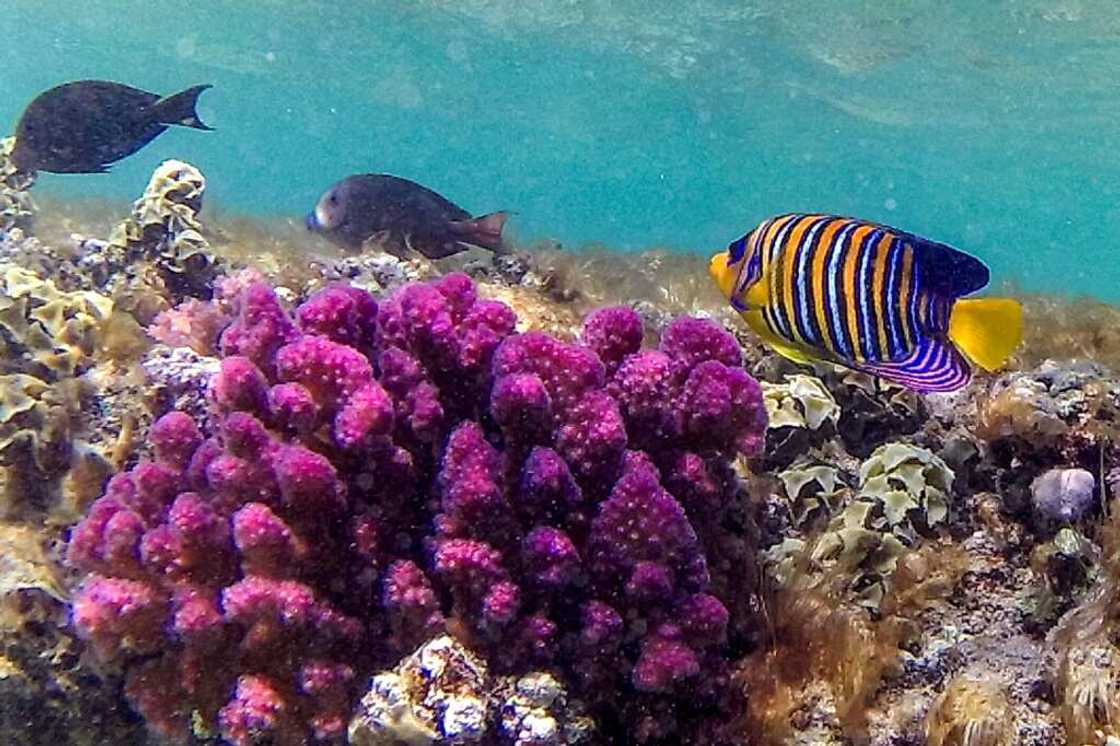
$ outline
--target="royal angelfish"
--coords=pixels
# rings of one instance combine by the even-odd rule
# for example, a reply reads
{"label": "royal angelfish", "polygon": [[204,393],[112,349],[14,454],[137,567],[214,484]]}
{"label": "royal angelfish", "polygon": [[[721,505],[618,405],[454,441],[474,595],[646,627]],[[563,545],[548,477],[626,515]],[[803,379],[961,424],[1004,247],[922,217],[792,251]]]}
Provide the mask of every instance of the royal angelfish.
{"label": "royal angelfish", "polygon": [[37,96],[26,108],[17,126],[13,161],[19,170],[64,173],[105,173],[110,165],[138,151],[172,125],[204,130],[212,129],[201,121],[195,109],[198,97],[210,85],[199,85],[166,97],[110,81],[84,80],[60,85]]}
{"label": "royal angelfish", "polygon": [[720,289],[753,330],[778,353],[798,363],[826,360],[875,375],[923,393],[958,390],[971,379],[971,363],[991,372],[1003,365],[1022,338],[1022,309],[1014,299],[964,297],[988,285],[989,271],[982,262],[953,248],[891,227],[849,218],[808,214],[788,214],[769,219],[711,259],[709,270]]}

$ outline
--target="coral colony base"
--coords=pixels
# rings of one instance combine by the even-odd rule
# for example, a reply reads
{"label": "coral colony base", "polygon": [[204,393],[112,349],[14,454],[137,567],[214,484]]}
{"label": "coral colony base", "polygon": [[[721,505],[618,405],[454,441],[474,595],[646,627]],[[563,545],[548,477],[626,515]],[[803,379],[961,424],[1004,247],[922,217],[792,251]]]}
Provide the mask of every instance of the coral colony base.
{"label": "coral colony base", "polygon": [[[467,273],[376,253],[295,258],[283,237],[233,223],[218,231],[198,220],[206,180],[189,164],[166,162],[107,242],[87,237],[82,223],[30,202],[31,179],[4,159],[0,149],[0,506],[0,728],[6,743],[541,744],[1113,744],[1119,739],[1120,657],[1115,627],[1120,529],[1109,496],[1119,483],[1120,381],[1094,362],[1029,362],[1040,350],[1107,349],[1108,311],[1021,352],[1019,366],[951,396],[924,397],[831,366],[796,367],[767,353],[685,274],[683,258],[509,256],[448,262]],[[607,303],[612,276],[635,296],[625,305]]]}

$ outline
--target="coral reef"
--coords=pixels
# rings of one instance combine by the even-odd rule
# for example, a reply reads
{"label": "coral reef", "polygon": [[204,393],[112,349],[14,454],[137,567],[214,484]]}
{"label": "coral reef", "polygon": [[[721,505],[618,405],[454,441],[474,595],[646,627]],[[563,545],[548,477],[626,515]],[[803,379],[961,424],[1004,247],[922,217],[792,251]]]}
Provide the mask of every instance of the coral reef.
{"label": "coral reef", "polygon": [[55,380],[74,376],[90,365],[100,341],[97,333],[113,312],[112,300],[93,292],[62,292],[53,283],[14,265],[0,263],[0,282],[4,283],[0,297],[0,311],[3,334],[1,353],[5,372],[24,372],[46,380]]}
{"label": "coral reef", "polygon": [[1069,742],[1104,746],[1120,738],[1120,718],[1117,711],[1117,703],[1120,696],[1120,647],[1118,643],[1117,613],[1120,609],[1120,514],[1114,509],[1101,528],[1101,571],[1097,581],[1082,603],[1066,615],[1055,629],[1053,636],[1059,650],[1055,684],[1057,699]]}
{"label": "coral reef", "polygon": [[977,436],[991,445],[993,459],[1001,466],[1014,456],[1047,465],[1078,464],[1098,465],[1101,447],[1110,447],[1119,440],[1117,426],[1120,421],[1120,382],[1109,376],[1106,370],[1092,363],[1062,365],[1048,360],[1036,369],[1008,374],[997,380],[979,407],[975,428]]}
{"label": "coral reef", "polygon": [[[205,180],[188,164],[166,162],[107,242],[114,205],[29,201],[30,176],[12,171],[0,143],[0,486],[6,523],[0,524],[0,730],[15,743],[232,742],[238,744],[329,742],[484,743],[935,744],[1106,745],[1118,741],[1120,537],[1113,496],[1120,487],[1120,380],[1103,366],[1118,360],[1115,307],[1028,298],[1028,340],[1011,371],[977,380],[958,395],[925,397],[832,365],[797,366],[768,352],[741,326],[691,256],[535,249],[521,254],[402,260],[372,252],[339,258],[287,223],[199,216]],[[83,516],[62,549],[59,529]],[[70,558],[66,573],[52,567],[60,550]]]}
{"label": "coral reef", "polygon": [[765,743],[781,743],[790,735],[787,722],[791,714],[806,707],[806,696],[828,703],[828,712],[820,711],[805,722],[806,729],[823,728],[815,737],[827,742],[840,733],[867,735],[867,706],[885,678],[901,673],[901,646],[915,638],[918,614],[934,600],[947,595],[964,564],[935,538],[946,520],[954,475],[942,460],[927,450],[894,442],[877,448],[858,468],[858,479],[828,464],[802,461],[778,475],[792,519],[791,528],[763,554],[773,587],[769,617],[773,625],[769,648],[748,658],[742,673],[751,694],[751,720]]}
{"label": "coral reef", "polygon": [[683,317],[666,328],[657,349],[641,351],[642,322],[630,309],[606,309],[587,317],[580,345],[535,332],[516,334],[516,316],[502,303],[480,299],[470,278],[453,273],[434,283],[407,285],[379,304],[362,290],[338,285],[316,293],[290,316],[267,284],[249,284],[236,299],[234,321],[220,334],[221,366],[209,385],[212,431],[180,411],[163,416],[151,429],[155,459],[116,476],[72,534],[67,557],[88,574],[73,602],[74,624],[101,660],[126,667],[128,697],[153,728],[167,735],[215,733],[238,745],[270,737],[276,744],[339,735],[361,679],[380,660],[392,660],[443,629],[454,631],[501,674],[523,672],[525,666],[556,666],[612,737],[648,742],[691,733],[714,741],[734,717],[729,662],[755,633],[751,584],[741,578],[752,557],[731,460],[759,453],[767,421],[760,388],[743,370],[736,340],[710,322]]}
{"label": "coral reef", "polygon": [[4,515],[12,518],[29,510],[42,511],[66,504],[82,508],[96,496],[112,469],[105,451],[93,447],[82,431],[81,410],[92,403],[89,375],[96,356],[104,352],[113,305],[109,299],[90,291],[62,292],[51,282],[13,265],[0,264],[0,413],[0,489]]}
{"label": "coral reef", "polygon": [[794,374],[786,376],[783,384],[762,384],[771,428],[792,427],[816,431],[828,422],[835,426],[839,418],[840,409],[832,395],[820,380],[811,376]]}
{"label": "coral reef", "polygon": [[173,348],[188,348],[201,355],[212,355],[216,353],[219,336],[232,320],[217,303],[189,298],[173,308],[160,312],[147,329],[148,334],[156,340]]}
{"label": "coral reef", "polygon": [[[789,426],[807,431],[797,446],[782,454],[782,432],[773,433],[763,463],[778,471],[755,476],[768,593],[769,638],[741,664],[741,676],[750,695],[748,742],[836,744],[852,739],[881,746],[943,738],[952,743],[960,696],[947,694],[952,681],[983,680],[997,698],[974,697],[972,738],[1042,746],[1067,742],[1048,694],[1056,666],[1056,647],[1043,636],[1067,610],[1090,602],[1099,576],[1092,523],[1102,503],[1092,477],[1114,458],[1109,436],[1114,385],[1107,376],[1092,377],[1083,365],[1049,363],[1036,372],[1010,372],[956,397],[931,397],[916,404],[895,388],[824,370],[819,381],[841,408],[833,432],[810,431],[797,420]],[[1062,424],[1048,440],[1013,428],[984,428],[1010,410],[1025,424],[1051,415]],[[1009,409],[996,402],[1000,393],[1028,379],[1032,395]],[[1040,479],[1037,507],[1029,485],[1054,467],[1082,469],[1070,479]],[[984,722],[997,722],[1007,727],[990,737]],[[935,720],[949,730],[928,730]]]}
{"label": "coral reef", "polygon": [[570,701],[561,683],[549,673],[532,672],[519,676],[491,677],[485,663],[449,636],[440,636],[425,643],[392,670],[374,675],[348,727],[349,742],[355,746],[392,746],[399,743],[436,744],[504,743],[513,746],[564,746],[594,742],[595,723],[581,711],[578,704]]}
{"label": "coral reef", "polygon": [[162,270],[161,278],[173,293],[192,295],[208,293],[210,284],[216,275],[215,259],[197,218],[205,189],[205,179],[199,170],[182,161],[170,160],[160,165],[153,174],[142,196],[135,202],[130,216],[117,225],[110,236],[104,253],[109,264],[130,265],[139,259],[159,260],[157,266]]}
{"label": "coral reef", "polygon": [[0,524],[0,729],[5,743],[14,746],[38,746],[42,744],[146,743],[143,727],[106,692],[114,691],[115,681],[107,687],[98,681],[95,669],[83,655],[83,645],[67,627],[64,583],[51,562],[40,531],[29,527]]}
{"label": "coral reef", "polygon": [[874,699],[887,681],[896,679],[905,672],[903,647],[920,640],[920,615],[932,604],[948,595],[965,567],[955,552],[931,545],[897,557],[894,569],[885,575],[884,591],[875,614],[852,597],[851,574],[837,564],[826,570],[811,567],[806,561],[812,553],[812,543],[794,554],[795,563],[769,601],[770,639],[765,647],[744,659],[739,674],[749,695],[748,727],[742,740],[764,744],[784,744],[798,737],[797,743],[840,744],[848,739],[867,740],[871,730],[869,722]]}
{"label": "coral reef", "polygon": [[578,703],[571,701],[560,682],[551,674],[543,672],[531,672],[519,677],[506,677],[493,688],[491,697],[500,710],[498,717],[500,731],[504,740],[516,746],[543,746],[568,744],[593,743],[595,735],[595,723],[581,711]]}
{"label": "coral reef", "polygon": [[783,376],[782,383],[761,382],[769,419],[770,435],[770,444],[767,449],[765,466],[770,470],[777,470],[790,466],[792,462],[816,447],[822,447],[835,433],[841,410],[832,394],[820,379],[805,374],[788,374]]}
{"label": "coral reef", "polygon": [[[169,161],[157,171],[143,197],[135,205],[132,217],[118,228],[111,243],[83,240],[74,256],[30,238],[14,240],[10,261],[0,263],[0,380],[5,404],[0,415],[0,489],[3,493],[3,514],[14,519],[46,513],[50,522],[67,525],[77,519],[101,490],[106,479],[137,445],[132,436],[149,422],[151,398],[142,377],[134,367],[151,345],[137,318],[146,322],[185,287],[171,287],[159,277],[186,273],[204,285],[210,280],[194,257],[207,253],[196,217],[204,184],[200,173],[185,164]],[[26,187],[30,183],[5,170],[6,183]],[[205,337],[205,331],[193,329],[194,336]]]}
{"label": "coral reef", "polygon": [[926,733],[930,746],[1007,746],[1014,743],[1013,737],[1016,729],[1006,697],[997,686],[981,678],[971,678],[962,676],[954,679],[935,703],[927,718]]}
{"label": "coral reef", "polygon": [[[1120,382],[1097,364],[1079,362],[1063,364],[1048,360],[1036,369],[1005,374],[992,384],[989,394],[980,399],[974,413],[959,412],[955,427],[970,439],[979,456],[967,471],[967,478],[974,488],[999,493],[1005,509],[1046,538],[1066,522],[1095,520],[1104,509],[1104,478],[1109,465],[1120,461]],[[1043,475],[1052,470],[1077,470],[1079,488],[1076,494],[1064,489],[1055,492],[1062,482],[1050,483]],[[1053,511],[1072,511],[1066,519]]]}
{"label": "coral reef", "polygon": [[[113,300],[115,309],[133,316],[136,322],[146,327],[160,311],[170,308],[185,297],[210,298],[213,282],[229,262],[219,257],[209,242],[198,218],[206,183],[198,169],[179,161],[167,161],[157,168],[140,198],[134,203],[128,217],[113,227],[98,225],[91,237],[86,223],[62,216],[53,211],[35,225],[35,236],[26,236],[27,229],[0,230],[0,255],[29,271],[51,279],[63,291],[94,291]],[[93,237],[109,230],[109,240]]]}
{"label": "coral reef", "polygon": [[448,636],[441,636],[423,644],[418,650],[403,659],[394,670],[378,674],[373,677],[348,727],[349,743],[355,746],[391,746],[398,743],[421,744],[465,744],[481,742],[489,727],[488,674],[485,663]]}
{"label": "coral reef", "polygon": [[887,590],[887,583],[901,557],[946,520],[953,473],[942,460],[927,450],[904,444],[894,443],[880,447],[860,467],[858,488],[852,491],[837,491],[838,473],[827,465],[805,466],[783,472],[781,478],[797,524],[802,525],[811,511],[824,509],[832,517],[810,548],[802,541],[787,541],[767,554],[774,564],[787,566],[777,572],[780,577],[789,576],[789,564],[798,562],[790,554],[808,550],[812,566],[821,568],[825,573],[838,572],[850,577],[850,586],[861,604],[871,609],[878,609]]}
{"label": "coral reef", "polygon": [[15,142],[13,137],[0,139],[0,235],[15,229],[27,229],[36,210],[29,193],[35,181],[35,175],[18,170],[10,158]]}

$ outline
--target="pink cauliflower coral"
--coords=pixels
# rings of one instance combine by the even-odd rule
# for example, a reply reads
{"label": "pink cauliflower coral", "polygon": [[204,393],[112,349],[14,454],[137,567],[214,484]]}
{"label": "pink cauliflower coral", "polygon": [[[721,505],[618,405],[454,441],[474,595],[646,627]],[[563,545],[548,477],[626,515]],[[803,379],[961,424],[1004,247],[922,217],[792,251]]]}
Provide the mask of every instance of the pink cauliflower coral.
{"label": "pink cauliflower coral", "polygon": [[728,641],[749,628],[749,583],[729,581],[729,568],[749,567],[749,551],[730,536],[719,518],[736,497],[728,460],[759,450],[766,419],[757,385],[743,370],[735,339],[709,322],[681,319],[666,330],[659,351],[641,351],[642,323],[628,308],[607,309],[589,317],[581,345],[534,332],[517,334],[511,309],[481,298],[467,276],[454,274],[430,284],[409,285],[378,302],[362,291],[339,286],[320,291],[289,316],[267,284],[248,282],[233,302],[237,317],[221,336],[222,365],[209,387],[216,431],[204,432],[184,413],[165,414],[151,429],[155,460],[115,476],[70,537],[68,561],[88,574],[73,601],[73,624],[99,657],[125,666],[127,696],[154,729],[174,738],[201,724],[236,745],[340,740],[362,680],[445,627],[458,631],[500,671],[550,664],[594,707],[610,712],[624,696],[627,739],[656,727],[686,737],[688,724],[728,715],[715,682],[726,682]]}

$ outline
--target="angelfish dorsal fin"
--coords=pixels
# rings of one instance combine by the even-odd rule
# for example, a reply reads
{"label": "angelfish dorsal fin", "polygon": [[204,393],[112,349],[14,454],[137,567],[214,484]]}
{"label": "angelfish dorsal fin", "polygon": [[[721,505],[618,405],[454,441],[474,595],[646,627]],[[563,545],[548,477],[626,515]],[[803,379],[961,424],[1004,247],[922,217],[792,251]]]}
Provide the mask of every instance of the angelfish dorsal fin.
{"label": "angelfish dorsal fin", "polygon": [[954,299],[976,292],[988,284],[990,275],[987,266],[978,259],[947,245],[939,243],[911,234],[902,234],[903,241],[914,249],[916,261],[919,265],[923,286],[933,292]]}

